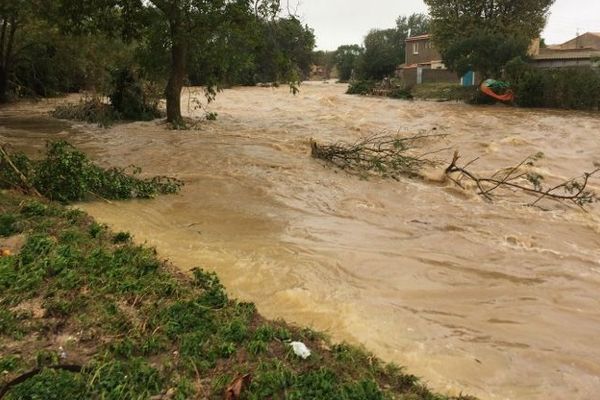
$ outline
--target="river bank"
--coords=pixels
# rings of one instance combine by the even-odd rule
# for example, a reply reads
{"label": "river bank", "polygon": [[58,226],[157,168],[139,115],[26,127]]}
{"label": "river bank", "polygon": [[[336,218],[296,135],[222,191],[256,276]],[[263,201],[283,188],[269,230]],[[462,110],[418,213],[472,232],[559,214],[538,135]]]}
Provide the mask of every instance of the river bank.
{"label": "river bank", "polygon": [[[263,319],[252,304],[229,299],[216,275],[197,269],[191,278],[158,258],[154,249],[134,244],[127,233],[110,231],[81,212],[7,191],[0,191],[0,242],[3,252],[0,262],[0,371],[0,393],[7,399],[37,398],[186,399],[254,399],[277,398],[304,399],[447,399],[431,393],[412,376],[391,365],[386,365],[359,348],[343,344],[333,345],[317,332]],[[312,353],[306,358],[296,355],[288,343],[300,340]],[[17,376],[41,367],[41,373],[19,381]],[[10,381],[17,384],[5,388]]]}
{"label": "river bank", "polygon": [[[309,157],[311,137],[321,143],[350,142],[375,132],[417,133],[434,129],[447,136],[422,151],[446,149],[435,156],[444,167],[457,149],[466,160],[481,157],[472,169],[486,175],[540,151],[545,154],[539,170],[550,179],[568,179],[592,168],[600,151],[596,138],[599,117],[588,113],[471,106],[456,103],[412,102],[344,95],[346,85],[308,83],[298,96],[291,96],[287,88],[239,88],[222,92],[208,109],[219,114],[218,120],[202,124],[198,131],[173,132],[159,122],[124,124],[105,129],[56,121],[44,114],[55,102],[18,106],[2,111],[2,138],[16,148],[35,155],[47,139],[67,139],[104,166],[140,165],[147,174],[176,176],[187,183],[180,196],[161,197],[151,202],[87,203],[79,207],[115,230],[129,230],[138,241],[147,242],[185,271],[199,265],[217,272],[228,289],[239,299],[255,302],[261,314],[325,331],[338,340],[361,343],[384,359],[404,366],[443,393],[470,393],[485,399],[590,399],[600,388],[600,359],[596,336],[600,321],[597,293],[600,288],[599,217],[596,205],[587,213],[565,207],[545,211],[524,207],[510,195],[488,204],[470,191],[435,181],[359,179],[324,166]],[[185,89],[182,107],[189,116],[200,112],[187,108],[189,95],[202,99],[201,90]]]}

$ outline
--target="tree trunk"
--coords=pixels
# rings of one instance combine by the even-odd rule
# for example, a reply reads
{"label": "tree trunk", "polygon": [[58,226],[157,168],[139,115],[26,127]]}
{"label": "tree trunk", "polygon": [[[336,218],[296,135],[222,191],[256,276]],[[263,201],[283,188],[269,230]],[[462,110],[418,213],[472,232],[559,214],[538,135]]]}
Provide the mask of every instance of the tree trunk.
{"label": "tree trunk", "polygon": [[0,66],[0,103],[3,103],[8,102],[8,71],[2,66]]}
{"label": "tree trunk", "polygon": [[166,90],[167,112],[167,121],[171,123],[178,124],[182,122],[181,107],[181,94],[184,83],[186,72],[186,58],[187,54],[186,47],[182,32],[182,27],[178,20],[173,20],[171,24],[172,45],[171,52],[171,68],[170,75]]}

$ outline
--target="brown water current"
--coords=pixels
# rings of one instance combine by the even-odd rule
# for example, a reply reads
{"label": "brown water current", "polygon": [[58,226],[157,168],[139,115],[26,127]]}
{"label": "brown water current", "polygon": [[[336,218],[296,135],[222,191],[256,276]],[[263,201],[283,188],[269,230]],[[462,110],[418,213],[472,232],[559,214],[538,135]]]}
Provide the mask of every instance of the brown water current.
{"label": "brown water current", "polygon": [[[482,157],[471,169],[489,173],[541,150],[545,155],[538,168],[552,179],[566,179],[590,170],[600,159],[600,117],[584,113],[514,109],[506,107],[474,107],[457,103],[413,102],[346,96],[342,85],[309,82],[295,98],[286,88],[243,88],[224,91],[209,108],[219,113],[218,121],[204,123],[197,131],[169,131],[162,123],[152,122],[119,125],[107,130],[83,125],[71,126],[42,116],[51,103],[19,105],[0,111],[0,135],[4,141],[30,152],[43,147],[43,138],[67,138],[105,166],[140,165],[145,173],[174,175],[187,182],[182,194],[146,201],[82,203],[81,208],[115,229],[131,231],[137,241],[156,246],[160,254],[185,269],[198,266],[217,271],[233,296],[255,302],[262,314],[329,332],[335,339],[361,343],[385,360],[399,363],[441,392],[455,394],[462,391],[488,399],[597,399],[600,392],[600,209],[595,206],[589,212],[553,205],[551,212],[520,205],[523,199],[505,196],[492,203],[445,183],[402,179],[398,182],[376,179],[362,180],[325,166],[310,158],[309,142],[353,141],[365,135],[380,131],[413,133],[434,129],[449,136],[428,142],[424,151],[449,148],[434,157],[450,161],[453,150],[458,148],[465,158]],[[200,114],[188,106],[187,95],[201,96],[200,90],[185,91],[183,105],[189,114]]]}

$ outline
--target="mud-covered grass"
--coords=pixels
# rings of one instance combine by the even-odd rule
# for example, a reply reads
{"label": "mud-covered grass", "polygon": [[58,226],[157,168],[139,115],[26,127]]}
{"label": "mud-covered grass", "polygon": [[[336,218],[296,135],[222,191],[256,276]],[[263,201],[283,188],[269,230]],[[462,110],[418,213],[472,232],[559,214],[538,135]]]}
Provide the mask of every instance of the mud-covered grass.
{"label": "mud-covered grass", "polygon": [[[362,349],[344,344],[333,345],[321,334],[277,321],[267,321],[257,313],[254,305],[230,299],[216,275],[197,268],[191,277],[178,272],[158,257],[152,248],[136,245],[127,233],[114,233],[79,211],[29,198],[7,191],[0,191],[0,246],[11,253],[0,258],[0,387],[27,371],[41,367],[40,373],[9,389],[5,399],[68,399],[91,398],[114,399],[222,399],[228,387],[236,378],[249,374],[253,381],[241,392],[242,399],[447,399],[429,391],[416,378],[393,365],[386,365]],[[307,360],[297,357],[288,344],[289,340],[302,341],[313,351]],[[82,366],[81,372],[47,368],[56,365]]]}

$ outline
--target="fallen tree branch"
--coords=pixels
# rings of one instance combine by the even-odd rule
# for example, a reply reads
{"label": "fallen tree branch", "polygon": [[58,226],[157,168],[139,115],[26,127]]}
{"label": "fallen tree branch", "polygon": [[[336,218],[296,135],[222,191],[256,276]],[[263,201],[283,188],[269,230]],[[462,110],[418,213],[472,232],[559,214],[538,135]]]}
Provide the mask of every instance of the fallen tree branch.
{"label": "fallen tree branch", "polygon": [[422,133],[411,137],[404,137],[397,135],[378,134],[369,136],[352,144],[342,143],[337,143],[330,145],[322,145],[311,139],[311,154],[313,158],[324,160],[345,171],[362,175],[371,174],[376,174],[386,177],[397,179],[399,175],[415,175],[420,168],[427,164],[432,164],[433,162],[424,158],[428,154],[433,154],[433,152],[419,155],[412,155],[410,151],[418,141],[435,137],[442,137],[446,135],[438,134]]}
{"label": "fallen tree branch", "polygon": [[[311,139],[311,157],[323,160],[347,172],[362,175],[375,174],[383,177],[397,179],[401,175],[412,177],[421,177],[420,170],[425,166],[440,163],[425,158],[449,149],[430,151],[415,155],[414,150],[419,140],[446,136],[442,134],[422,133],[415,136],[408,137],[382,134],[369,136],[352,144],[342,143],[322,145]],[[600,200],[600,196],[588,189],[590,179],[600,173],[600,168],[552,186],[545,186],[543,176],[535,172],[535,163],[544,156],[540,153],[526,158],[514,166],[499,170],[489,177],[482,177],[470,170],[471,165],[479,161],[479,157],[468,162],[463,166],[459,166],[460,154],[456,151],[450,164],[445,170],[445,176],[461,188],[466,189],[464,182],[469,181],[476,186],[478,194],[491,202],[496,193],[505,189],[536,197],[529,206],[536,206],[544,199],[572,203],[581,208]]]}
{"label": "fallen tree branch", "polygon": [[16,167],[11,158],[8,154],[3,145],[0,145],[0,154],[2,157],[14,172],[19,179],[22,183],[24,189],[38,197],[43,197],[33,185],[31,185],[25,175]]}
{"label": "fallen tree branch", "polygon": [[[452,162],[447,168],[445,172],[448,178],[462,187],[461,181],[467,179],[475,183],[479,194],[488,200],[492,200],[493,193],[501,189],[509,189],[536,196],[536,200],[528,205],[535,206],[544,199],[549,199],[564,202],[571,202],[581,208],[585,206],[600,200],[597,194],[588,189],[590,178],[600,173],[600,167],[579,177],[570,179],[550,187],[544,187],[543,183],[544,177],[531,171],[523,171],[527,167],[533,167],[536,161],[544,155],[538,154],[528,157],[515,166],[497,172],[488,178],[478,176],[467,169],[478,159],[473,160],[462,167],[457,164],[460,158],[459,152],[455,152]],[[452,176],[457,174],[458,177]]]}

